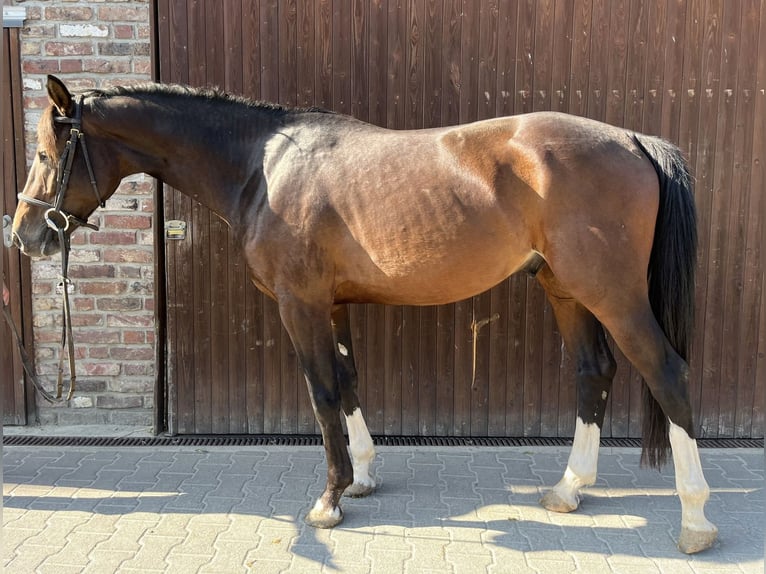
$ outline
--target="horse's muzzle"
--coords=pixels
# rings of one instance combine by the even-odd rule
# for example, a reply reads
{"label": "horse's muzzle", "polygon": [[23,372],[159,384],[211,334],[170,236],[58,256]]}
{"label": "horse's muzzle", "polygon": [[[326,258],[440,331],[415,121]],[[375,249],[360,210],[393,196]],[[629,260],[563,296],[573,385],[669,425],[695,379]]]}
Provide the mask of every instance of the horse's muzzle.
{"label": "horse's muzzle", "polygon": [[20,250],[21,252],[30,257],[40,257],[54,255],[60,251],[60,247],[58,239],[55,233],[49,229],[42,230],[42,238],[38,241],[32,241],[27,238],[23,238],[20,234],[15,231],[12,232],[12,244]]}

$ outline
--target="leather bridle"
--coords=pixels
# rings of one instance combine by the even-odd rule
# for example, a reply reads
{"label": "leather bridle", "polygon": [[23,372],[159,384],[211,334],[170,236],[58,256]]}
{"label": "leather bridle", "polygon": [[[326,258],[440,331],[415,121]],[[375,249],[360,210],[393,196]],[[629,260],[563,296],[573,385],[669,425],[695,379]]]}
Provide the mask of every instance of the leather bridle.
{"label": "leather bridle", "polygon": [[70,135],[60,159],[58,168],[56,192],[53,204],[48,202],[21,194],[17,196],[20,201],[39,207],[47,208],[44,218],[48,227],[57,232],[68,230],[72,221],[78,226],[87,227],[94,230],[99,230],[98,226],[70,213],[65,212],[62,207],[71,174],[72,166],[78,143],[80,144],[88,172],[91,186],[100,207],[104,207],[105,203],[99,192],[89,155],[82,126],[82,96],[78,96],[74,102],[74,116],[70,118],[64,116],[54,117],[54,123],[70,124]]}
{"label": "leather bridle", "polygon": [[[105,202],[99,192],[82,129],[82,96],[78,96],[74,102],[74,117],[55,117],[53,122],[70,125],[70,135],[58,165],[56,193],[53,204],[18,193],[18,199],[33,206],[45,208],[44,219],[49,228],[57,233],[61,252],[61,277],[63,288],[63,319],[61,345],[59,356],[58,374],[56,399],[61,400],[63,385],[63,361],[65,348],[67,349],[70,377],[69,389],[67,400],[71,399],[75,389],[76,374],[75,369],[75,358],[70,309],[69,294],[68,263],[71,246],[68,231],[72,224],[97,230],[98,226],[63,210],[62,206],[68,186],[74,159],[78,144],[82,149],[82,153],[88,172],[91,186],[100,207],[104,207]],[[24,368],[36,388],[46,400],[53,402],[54,398],[43,388],[34,373],[28,355],[23,347],[18,331],[4,306],[3,311],[10,323],[20,349]]]}

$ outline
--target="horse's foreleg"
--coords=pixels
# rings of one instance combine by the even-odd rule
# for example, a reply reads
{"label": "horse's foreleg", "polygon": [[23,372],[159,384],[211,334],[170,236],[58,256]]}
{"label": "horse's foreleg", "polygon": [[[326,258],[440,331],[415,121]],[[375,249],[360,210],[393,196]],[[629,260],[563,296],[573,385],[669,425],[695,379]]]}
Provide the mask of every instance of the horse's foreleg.
{"label": "horse's foreleg", "polygon": [[573,445],[563,477],[555,487],[544,495],[540,502],[548,510],[559,512],[570,512],[577,509],[580,501],[579,490],[584,486],[592,485],[596,481],[599,443],[608,396],[616,368],[614,359],[607,345],[603,328],[597,319],[586,309],[575,300],[567,297],[558,286],[549,269],[544,269],[538,277],[547,292],[568,351],[574,358],[577,368],[578,403],[576,427]]}
{"label": "horse's foreleg", "polygon": [[340,523],[344,517],[339,502],[344,491],[353,480],[353,472],[346,445],[340,418],[341,399],[336,372],[336,363],[333,336],[330,324],[330,308],[319,306],[312,308],[301,302],[280,300],[279,305],[282,321],[295,347],[307,382],[314,411],[322,433],[327,462],[327,480],[325,490],[306,517],[306,523],[313,527],[330,528]]}
{"label": "horse's foreleg", "polygon": [[370,471],[370,467],[375,457],[374,445],[362,413],[357,393],[357,374],[354,358],[347,305],[338,305],[333,308],[332,323],[338,369],[338,380],[343,411],[346,418],[346,424],[349,436],[349,448],[351,452],[354,478],[353,483],[345,491],[345,496],[362,497],[369,495],[376,488],[376,482]]}

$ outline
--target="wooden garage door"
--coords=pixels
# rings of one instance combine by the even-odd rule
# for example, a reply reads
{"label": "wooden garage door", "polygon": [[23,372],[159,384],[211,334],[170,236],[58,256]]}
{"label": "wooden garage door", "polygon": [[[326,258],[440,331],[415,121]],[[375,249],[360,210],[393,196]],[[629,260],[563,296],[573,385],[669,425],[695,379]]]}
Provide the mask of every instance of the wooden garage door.
{"label": "wooden garage door", "polygon": [[[692,397],[702,436],[762,436],[764,317],[759,250],[760,219],[741,206],[763,210],[762,171],[737,172],[731,165],[755,166],[763,151],[763,134],[736,132],[738,126],[763,125],[763,63],[744,64],[764,43],[764,10],[758,2],[653,1],[333,0],[155,0],[159,80],[222,87],[231,92],[289,105],[320,106],[392,128],[432,127],[537,110],[560,110],[671,138],[688,151],[698,179],[702,243],[698,302],[703,325],[696,339]],[[573,373],[543,293],[534,280],[518,275],[480,296],[448,306],[426,308],[353,306],[352,321],[362,403],[373,434],[504,436],[572,436],[575,412]],[[251,287],[226,225],[215,216],[177,191],[165,191],[164,218],[188,222],[188,239],[166,242],[168,419],[170,430],[180,433],[312,433],[316,431],[304,381],[274,305]],[[640,435],[639,377],[617,351],[619,367],[604,432],[606,437]],[[477,335],[476,382],[471,385],[473,336]],[[738,187],[734,199],[722,199],[735,182]]]}
{"label": "wooden garage door", "polygon": [[[0,196],[1,214],[14,214],[17,202],[16,195],[26,178],[26,168],[24,150],[20,65],[19,56],[19,29],[3,27],[2,75],[2,122],[3,140],[2,157],[3,165],[2,192]],[[0,387],[2,391],[3,425],[22,425],[27,423],[28,414],[34,415],[34,394],[27,384],[13,335],[4,318],[0,317]],[[28,348],[32,339],[31,332],[30,268],[28,258],[20,256],[18,250],[0,246],[0,276],[4,279],[12,294],[10,310],[15,322],[19,325]],[[34,356],[30,347],[30,355]]]}

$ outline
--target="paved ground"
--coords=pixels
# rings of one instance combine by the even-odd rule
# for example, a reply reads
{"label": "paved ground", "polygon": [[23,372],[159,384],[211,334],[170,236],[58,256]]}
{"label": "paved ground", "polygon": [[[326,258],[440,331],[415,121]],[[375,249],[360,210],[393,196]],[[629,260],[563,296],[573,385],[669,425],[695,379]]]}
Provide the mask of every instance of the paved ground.
{"label": "paved ground", "polygon": [[639,468],[637,449],[601,449],[598,484],[586,490],[582,509],[570,515],[552,514],[536,504],[542,492],[560,478],[569,450],[561,448],[378,448],[376,472],[380,488],[367,499],[344,499],[346,520],[333,531],[315,530],[304,525],[301,519],[324,484],[325,469],[321,447],[183,448],[87,448],[5,447],[3,454],[3,507],[2,560],[7,573],[153,572],[204,573],[336,572],[423,573],[623,572],[641,574],[764,572],[764,452],[754,449],[700,451],[712,492],[707,515],[720,529],[720,541],[708,552],[688,558],[674,548],[680,522],[680,504],[674,493],[672,466],[660,473]]}

